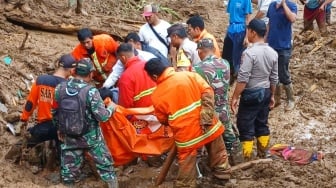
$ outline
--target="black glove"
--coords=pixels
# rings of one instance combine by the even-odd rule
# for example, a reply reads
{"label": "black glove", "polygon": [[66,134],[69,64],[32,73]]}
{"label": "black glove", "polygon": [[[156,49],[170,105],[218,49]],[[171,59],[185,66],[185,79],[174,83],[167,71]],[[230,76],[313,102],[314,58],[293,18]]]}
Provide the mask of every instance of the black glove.
{"label": "black glove", "polygon": [[98,89],[101,97],[104,101],[108,96],[111,100],[113,99],[113,95],[112,91],[104,87],[99,89]]}

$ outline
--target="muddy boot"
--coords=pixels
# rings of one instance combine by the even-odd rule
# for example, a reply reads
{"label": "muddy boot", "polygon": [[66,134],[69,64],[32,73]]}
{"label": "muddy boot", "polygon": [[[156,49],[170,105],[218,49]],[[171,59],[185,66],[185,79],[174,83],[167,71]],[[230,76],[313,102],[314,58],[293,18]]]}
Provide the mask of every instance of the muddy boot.
{"label": "muddy boot", "polygon": [[243,141],[242,143],[241,141],[242,147],[244,160],[245,162],[250,161],[252,157],[253,145],[253,141]]}
{"label": "muddy boot", "polygon": [[275,98],[275,107],[279,106],[281,103],[281,84],[277,84],[276,87],[274,98]]}
{"label": "muddy boot", "polygon": [[81,14],[85,16],[88,16],[88,13],[84,10],[83,5],[83,0],[77,0],[77,5],[76,12],[77,14]]}
{"label": "muddy boot", "polygon": [[259,136],[261,137],[257,137],[257,154],[259,158],[267,158],[268,156],[267,151],[269,144],[270,136]]}
{"label": "muddy boot", "polygon": [[7,3],[4,9],[4,10],[8,12],[14,10],[16,7],[16,5],[12,3]]}
{"label": "muddy boot", "polygon": [[107,182],[108,188],[119,188],[119,186],[117,178],[115,180]]}
{"label": "muddy boot", "polygon": [[147,162],[148,166],[153,167],[159,168],[158,167],[162,166],[163,162],[162,158],[160,157],[162,156],[148,156],[147,158]]}
{"label": "muddy boot", "polygon": [[230,168],[231,170],[231,165],[230,165],[228,160],[227,160],[222,164],[214,167],[213,172],[213,176],[217,178],[218,179],[223,180],[227,180],[231,178],[231,173]]}
{"label": "muddy boot", "polygon": [[70,18],[72,14],[75,10],[75,8],[74,8],[76,3],[75,0],[68,0],[68,8],[66,10],[64,15],[63,16],[63,17],[68,18]]}
{"label": "muddy boot", "polygon": [[232,142],[232,146],[231,150],[228,151],[229,155],[229,161],[230,165],[232,165],[233,166],[241,163],[245,161],[244,160],[242,150],[242,146],[239,139],[237,137],[237,139],[233,144]]}
{"label": "muddy boot", "polygon": [[64,181],[62,182],[64,186],[70,188],[74,188],[75,186],[75,181],[69,180]]}
{"label": "muddy boot", "polygon": [[69,7],[66,11],[66,12],[63,16],[66,18],[70,18],[72,14],[72,12],[75,10],[71,7]]}
{"label": "muddy boot", "polygon": [[23,6],[22,4],[20,8],[22,12],[27,13],[31,12],[33,10],[29,7],[28,3],[24,3]]}
{"label": "muddy boot", "polygon": [[287,105],[285,109],[285,111],[290,111],[294,109],[295,105],[294,96],[292,84],[287,84],[289,85],[284,85],[285,93],[286,91],[287,101]]}
{"label": "muddy boot", "polygon": [[18,141],[17,143],[13,144],[9,151],[6,153],[5,158],[7,160],[9,160],[15,163],[20,161],[21,156],[22,152],[22,140]]}

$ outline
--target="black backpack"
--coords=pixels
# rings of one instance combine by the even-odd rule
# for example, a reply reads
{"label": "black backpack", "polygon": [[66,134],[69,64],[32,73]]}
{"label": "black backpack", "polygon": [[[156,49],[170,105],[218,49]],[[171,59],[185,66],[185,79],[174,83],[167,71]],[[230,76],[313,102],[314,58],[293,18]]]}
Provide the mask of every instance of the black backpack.
{"label": "black backpack", "polygon": [[87,121],[86,114],[85,115],[87,105],[86,104],[86,100],[88,92],[93,86],[88,85],[82,88],[77,88],[67,87],[67,82],[63,82],[60,87],[59,94],[57,114],[58,126],[58,130],[62,133],[70,137],[77,137],[81,136],[86,133],[87,133],[89,126]]}

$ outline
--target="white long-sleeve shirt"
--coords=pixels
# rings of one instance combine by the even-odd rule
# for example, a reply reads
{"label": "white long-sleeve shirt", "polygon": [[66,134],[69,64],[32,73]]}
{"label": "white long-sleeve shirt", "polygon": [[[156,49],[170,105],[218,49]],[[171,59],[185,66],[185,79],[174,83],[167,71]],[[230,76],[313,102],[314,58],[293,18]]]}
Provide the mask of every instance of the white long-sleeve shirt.
{"label": "white long-sleeve shirt", "polygon": [[[103,85],[103,87],[108,88],[109,88],[115,85],[118,80],[123,72],[124,72],[125,67],[124,66],[120,60],[118,60],[115,65],[114,65],[112,69],[112,73],[110,74],[106,80]],[[157,57],[148,52],[140,50],[137,50],[138,54],[136,55],[141,59],[147,62],[148,61],[151,59],[155,58]]]}

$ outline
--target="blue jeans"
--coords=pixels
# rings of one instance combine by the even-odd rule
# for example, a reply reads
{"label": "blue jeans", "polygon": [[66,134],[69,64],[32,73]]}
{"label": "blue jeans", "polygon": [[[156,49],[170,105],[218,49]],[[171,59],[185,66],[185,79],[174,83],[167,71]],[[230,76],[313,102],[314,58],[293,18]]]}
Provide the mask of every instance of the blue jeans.
{"label": "blue jeans", "polygon": [[112,101],[117,104],[118,104],[119,88],[115,87],[111,88],[110,90],[112,93]]}
{"label": "blue jeans", "polygon": [[270,88],[260,88],[264,90],[262,95],[251,95],[244,91],[241,96],[237,117],[237,125],[240,135],[240,141],[250,141],[254,139],[254,137],[266,136],[270,134],[269,128],[267,124],[268,122],[269,111],[269,107],[271,95]]}
{"label": "blue jeans", "polygon": [[287,85],[291,84],[291,81],[289,69],[289,63],[291,56],[292,49],[285,49],[283,50],[276,50],[276,51],[278,54],[278,70],[279,82],[285,85]]}
{"label": "blue jeans", "polygon": [[330,3],[326,5],[326,13],[331,13],[332,3]]}
{"label": "blue jeans", "polygon": [[244,30],[243,32],[235,33],[227,33],[227,34],[224,40],[223,52],[222,53],[222,58],[226,60],[230,63],[230,70],[232,74],[237,73],[238,73],[240,66],[242,53],[244,49],[244,48],[243,44],[246,32]]}

